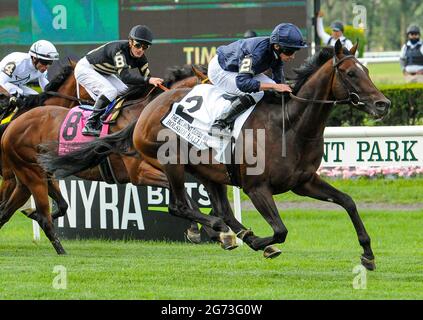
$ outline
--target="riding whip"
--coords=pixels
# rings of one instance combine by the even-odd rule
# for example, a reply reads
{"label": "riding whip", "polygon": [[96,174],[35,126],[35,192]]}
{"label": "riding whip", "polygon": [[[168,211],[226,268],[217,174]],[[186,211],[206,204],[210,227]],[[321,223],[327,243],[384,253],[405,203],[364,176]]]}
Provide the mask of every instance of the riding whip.
{"label": "riding whip", "polygon": [[282,157],[285,158],[286,156],[286,142],[285,125],[285,108],[286,110],[285,101],[285,97],[283,93],[281,94],[282,110]]}
{"label": "riding whip", "polygon": [[[281,93],[282,113],[282,157],[285,158],[286,158],[286,143],[285,124],[285,108],[286,110],[285,101],[285,97],[283,92]],[[281,67],[281,83],[285,83],[285,78],[283,68],[283,64]]]}

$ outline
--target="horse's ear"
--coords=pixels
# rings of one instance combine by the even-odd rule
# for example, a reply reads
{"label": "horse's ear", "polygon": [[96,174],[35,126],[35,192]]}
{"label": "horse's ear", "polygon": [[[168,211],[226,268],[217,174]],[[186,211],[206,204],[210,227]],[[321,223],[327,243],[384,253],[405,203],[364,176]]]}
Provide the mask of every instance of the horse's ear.
{"label": "horse's ear", "polygon": [[204,74],[198,69],[193,65],[191,65],[192,70],[197,77],[202,81],[208,78],[207,77],[205,74]]}
{"label": "horse's ear", "polygon": [[339,58],[340,54],[341,56],[343,52],[343,47],[341,41],[338,39],[335,44],[334,51],[335,49],[335,55]]}
{"label": "horse's ear", "polygon": [[68,56],[68,61],[71,67],[75,68],[76,64],[76,62],[69,57]]}
{"label": "horse's ear", "polygon": [[359,39],[357,38],[356,42],[352,48],[350,49],[350,53],[353,55],[355,55],[359,45]]}

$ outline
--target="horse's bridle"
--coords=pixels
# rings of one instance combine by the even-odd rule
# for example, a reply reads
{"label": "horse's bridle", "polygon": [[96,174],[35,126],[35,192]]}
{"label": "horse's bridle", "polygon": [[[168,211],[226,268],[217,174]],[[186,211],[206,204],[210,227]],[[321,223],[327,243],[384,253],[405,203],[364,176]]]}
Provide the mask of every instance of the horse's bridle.
{"label": "horse's bridle", "polygon": [[354,106],[362,106],[365,104],[361,100],[359,95],[355,92],[351,92],[348,88],[345,83],[347,83],[353,88],[355,87],[340,73],[338,69],[341,64],[345,61],[349,59],[354,59],[357,63],[361,64],[355,57],[354,55],[348,55],[338,60],[335,55],[333,58],[333,68],[336,76],[337,76],[341,79],[341,83],[345,90],[348,94],[348,98],[340,100],[317,100],[302,98],[290,93],[290,97],[295,100],[301,102],[307,103],[326,104],[331,104],[335,105],[344,104],[350,104]]}

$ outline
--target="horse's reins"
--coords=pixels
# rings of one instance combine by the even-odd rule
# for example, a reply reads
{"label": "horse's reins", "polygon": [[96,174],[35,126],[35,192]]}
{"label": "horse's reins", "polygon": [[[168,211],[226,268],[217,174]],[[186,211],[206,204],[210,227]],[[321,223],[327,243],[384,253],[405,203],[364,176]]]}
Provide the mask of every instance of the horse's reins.
{"label": "horse's reins", "polygon": [[333,61],[333,67],[335,71],[336,75],[338,75],[343,81],[341,82],[344,87],[348,93],[348,98],[340,100],[317,100],[302,98],[290,93],[290,97],[295,100],[299,102],[309,103],[324,104],[331,104],[335,105],[346,104],[351,104],[355,106],[364,105],[360,98],[358,94],[354,92],[351,93],[349,89],[345,85],[344,81],[348,82],[339,72],[338,68],[345,60],[352,59],[356,60],[360,64],[361,64],[355,57],[354,55],[349,55],[337,60],[335,55]]}
{"label": "horse's reins", "polygon": [[[355,106],[360,106],[364,105],[360,98],[358,94],[354,92],[351,93],[349,89],[346,87],[344,82],[348,82],[352,86],[339,72],[338,68],[340,65],[342,63],[348,59],[353,59],[360,64],[361,64],[355,57],[354,55],[349,55],[337,60],[336,56],[333,57],[333,67],[335,71],[335,74],[341,78],[341,82],[344,87],[348,93],[348,98],[340,100],[318,100],[302,98],[297,96],[292,93],[289,94],[292,99],[301,102],[305,103],[326,104],[340,105],[341,104],[351,104]],[[286,158],[286,146],[285,123],[285,116],[286,112],[285,99],[284,95],[282,94],[282,130],[282,157]]]}
{"label": "horse's reins", "polygon": [[44,93],[51,96],[63,98],[68,100],[78,102],[82,104],[86,104],[91,105],[93,104],[93,101],[82,99],[68,95],[52,91],[45,91]]}

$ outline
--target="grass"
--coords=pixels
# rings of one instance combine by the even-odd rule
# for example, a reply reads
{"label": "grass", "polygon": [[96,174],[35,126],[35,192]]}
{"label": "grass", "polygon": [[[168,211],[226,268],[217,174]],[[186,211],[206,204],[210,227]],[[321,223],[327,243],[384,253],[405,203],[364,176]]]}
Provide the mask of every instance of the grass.
{"label": "grass", "polygon": [[[178,243],[129,241],[62,240],[68,256],[57,256],[45,237],[36,245],[31,240],[31,222],[22,215],[16,215],[0,232],[0,299],[261,299],[423,299],[423,254],[421,247],[423,240],[423,211],[407,212],[362,212],[362,218],[372,239],[377,265],[376,271],[367,273],[367,290],[353,290],[352,283],[355,276],[351,271],[359,262],[361,251],[352,225],[346,213],[339,211],[292,211],[283,212],[282,217],[289,230],[289,235],[285,244],[279,246],[283,252],[276,260],[265,260],[260,252],[256,252],[244,245],[233,251],[223,251],[217,244],[205,244],[197,245]],[[245,212],[242,218],[246,226],[251,226],[257,235],[270,235],[270,229],[257,212]],[[58,265],[63,265],[67,271],[67,290],[53,290],[54,269]]]}
{"label": "grass", "polygon": [[367,66],[369,70],[371,79],[376,85],[387,84],[401,84],[405,83],[405,80],[401,70],[399,62],[394,62],[392,63],[378,63],[370,64]]}
{"label": "grass", "polygon": [[[373,202],[396,204],[408,204],[423,203],[423,178],[402,179],[402,178],[393,180],[385,179],[380,179],[370,180],[365,178],[345,180],[340,179],[334,180],[326,179],[329,183],[338,189],[350,195],[357,203],[366,202]],[[313,201],[318,201],[313,199],[296,195],[292,192],[288,192],[274,197],[276,201],[292,201],[296,202]],[[248,198],[241,190],[241,200],[247,200]],[[231,189],[228,193],[229,198],[232,199],[232,192]]]}

